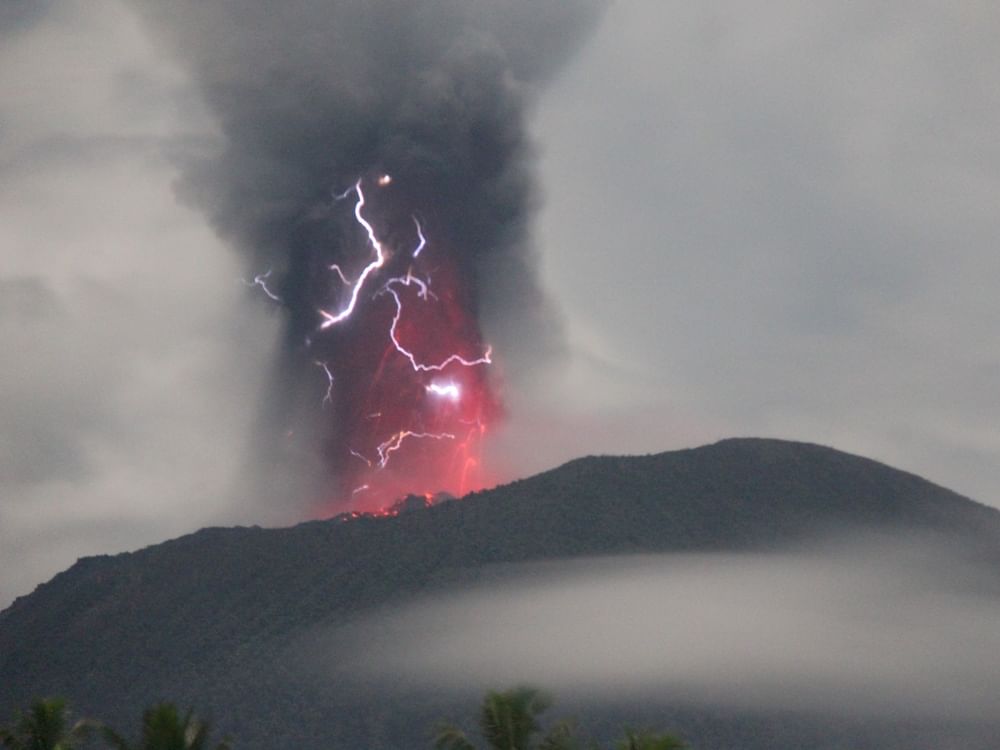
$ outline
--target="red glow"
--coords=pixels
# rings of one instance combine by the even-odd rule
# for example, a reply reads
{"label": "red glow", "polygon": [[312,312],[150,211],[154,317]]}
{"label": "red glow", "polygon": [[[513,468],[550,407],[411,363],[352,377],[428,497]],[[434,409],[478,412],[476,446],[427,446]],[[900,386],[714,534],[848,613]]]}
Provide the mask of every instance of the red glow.
{"label": "red glow", "polygon": [[[332,316],[326,311],[314,344],[332,377],[316,400],[319,408],[329,385],[337,407],[330,412],[332,436],[326,450],[335,469],[337,485],[320,514],[332,515],[346,509],[378,515],[396,515],[395,503],[407,495],[423,496],[429,505],[437,492],[459,496],[494,483],[480,460],[482,441],[502,415],[502,407],[490,378],[490,348],[482,338],[476,315],[470,272],[447,247],[443,228],[425,227],[413,218],[411,206],[402,205],[394,182],[383,175],[365,195],[364,214],[356,207],[358,251],[353,261],[341,261],[330,275],[329,310],[350,310],[350,315]],[[345,279],[362,279],[369,273],[364,290],[345,286]]]}

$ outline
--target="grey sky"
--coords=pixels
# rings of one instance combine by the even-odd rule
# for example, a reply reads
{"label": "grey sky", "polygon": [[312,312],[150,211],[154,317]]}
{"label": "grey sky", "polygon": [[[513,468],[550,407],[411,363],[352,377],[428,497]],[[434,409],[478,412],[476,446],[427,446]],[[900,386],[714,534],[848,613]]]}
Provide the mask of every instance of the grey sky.
{"label": "grey sky", "polygon": [[[545,201],[536,232],[547,288],[564,317],[572,355],[567,363],[509,388],[510,420],[489,451],[506,477],[520,476],[585,452],[654,452],[739,434],[808,439],[884,460],[989,503],[1000,504],[998,375],[999,271],[1000,144],[997,140],[1000,13],[991,4],[684,3],[617,0],[589,43],[546,91],[534,120]],[[278,329],[276,312],[241,286],[238,258],[211,230],[200,213],[176,202],[174,155],[214,136],[214,127],[192,84],[122,2],[115,0],[58,0],[30,13],[0,12],[0,443],[0,606],[84,555],[133,548],[212,523],[291,523],[301,508],[241,503],[237,487]]]}
{"label": "grey sky", "polygon": [[[546,200],[539,227],[547,284],[566,317],[577,355],[567,380],[561,372],[534,399],[533,420],[564,424],[562,446],[545,451],[523,430],[510,442],[526,445],[525,460],[590,451],[655,451],[735,435],[762,435],[810,440],[865,454],[917,472],[989,504],[1000,504],[1000,432],[998,302],[1000,163],[997,31],[1000,13],[990,4],[881,3],[616,2],[596,37],[543,100],[537,122]],[[578,415],[581,429],[556,416],[563,409]]]}
{"label": "grey sky", "polygon": [[26,592],[82,555],[133,548],[213,522],[243,520],[230,495],[273,337],[266,309],[240,304],[246,293],[230,255],[197,214],[174,200],[169,150],[182,140],[201,136],[205,126],[176,71],[155,52],[134,21],[116,2],[54,2],[49,13],[24,29],[8,31],[0,45],[0,233],[0,345],[4,351],[0,371],[0,603]]}

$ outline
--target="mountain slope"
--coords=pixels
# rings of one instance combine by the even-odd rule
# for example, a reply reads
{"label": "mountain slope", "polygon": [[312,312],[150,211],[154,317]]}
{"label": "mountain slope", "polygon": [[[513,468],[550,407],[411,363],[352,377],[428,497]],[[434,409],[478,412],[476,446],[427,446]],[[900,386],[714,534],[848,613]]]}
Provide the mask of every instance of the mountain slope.
{"label": "mountain slope", "polygon": [[[369,609],[434,587],[457,571],[475,571],[486,565],[565,557],[639,552],[764,549],[798,541],[844,526],[923,530],[953,537],[992,560],[1000,559],[1000,513],[911,475],[875,462],[815,445],[739,438],[696,449],[639,457],[591,457],[573,461],[551,471],[454,502],[390,518],[312,522],[286,529],[208,529],[133,553],[83,559],[0,614],[0,717],[39,694],[65,694],[83,710],[125,724],[144,704],[167,697],[211,710],[242,747],[263,747],[275,739],[335,747],[395,747],[413,722],[371,697],[342,695],[334,686],[305,681],[287,655],[290,644],[317,627],[345,622]],[[428,716],[440,707],[434,696],[422,696]]]}

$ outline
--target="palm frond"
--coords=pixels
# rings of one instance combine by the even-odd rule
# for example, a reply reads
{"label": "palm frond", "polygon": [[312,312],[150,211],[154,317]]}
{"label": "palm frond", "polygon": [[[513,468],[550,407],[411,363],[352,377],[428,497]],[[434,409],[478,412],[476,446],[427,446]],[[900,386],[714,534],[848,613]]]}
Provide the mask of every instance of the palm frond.
{"label": "palm frond", "polygon": [[688,746],[674,735],[657,733],[647,730],[638,731],[627,729],[625,733],[625,738],[616,745],[616,750],[682,750]]}
{"label": "palm frond", "polygon": [[480,728],[489,746],[498,750],[529,750],[532,738],[541,730],[537,717],[552,703],[547,695],[533,688],[521,686],[507,691],[487,693],[480,712]]}
{"label": "palm frond", "polygon": [[115,750],[131,750],[130,746],[123,736],[111,727],[105,724],[101,724],[95,728],[105,742]]}
{"label": "palm frond", "polygon": [[464,732],[456,726],[449,724],[441,724],[436,729],[434,737],[434,744],[435,750],[475,750],[474,746],[468,739]]}
{"label": "palm frond", "polygon": [[210,729],[209,725],[205,722],[197,720],[189,713],[185,718],[183,727],[185,747],[188,750],[204,750],[207,746],[207,742]]}
{"label": "palm frond", "polygon": [[87,718],[81,718],[70,729],[69,734],[74,743],[81,740],[86,740],[95,735],[100,733],[104,725],[100,722],[96,720]]}
{"label": "palm frond", "polygon": [[580,741],[577,737],[575,728],[573,724],[567,721],[560,721],[551,727],[542,739],[538,746],[538,750],[577,750],[582,747]]}
{"label": "palm frond", "polygon": [[71,750],[76,740],[69,728],[69,712],[65,700],[61,698],[36,699],[27,710],[19,712],[12,727],[0,728],[0,744],[11,750]]}
{"label": "palm frond", "polygon": [[5,727],[0,727],[0,745],[11,750],[20,750],[20,745],[15,734],[9,729]]}

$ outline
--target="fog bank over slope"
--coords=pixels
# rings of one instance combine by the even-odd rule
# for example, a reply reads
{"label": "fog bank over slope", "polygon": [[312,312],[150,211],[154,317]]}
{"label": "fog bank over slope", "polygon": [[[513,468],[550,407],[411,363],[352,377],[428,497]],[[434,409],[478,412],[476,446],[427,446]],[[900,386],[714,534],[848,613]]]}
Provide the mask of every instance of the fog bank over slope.
{"label": "fog bank over slope", "polygon": [[[525,681],[585,700],[654,699],[674,703],[756,710],[790,710],[878,717],[994,720],[1000,713],[1000,608],[995,567],[965,560],[958,549],[930,536],[901,539],[867,536],[771,554],[690,554],[631,556],[526,565],[497,571],[482,584],[423,599],[365,620],[335,636],[332,647],[340,679],[380,680],[388,687],[428,683],[466,695],[472,683],[483,689]],[[344,642],[348,652],[364,656],[345,659]]]}

